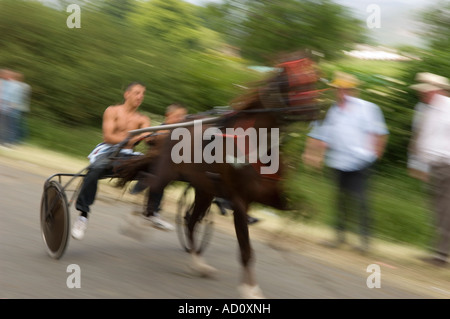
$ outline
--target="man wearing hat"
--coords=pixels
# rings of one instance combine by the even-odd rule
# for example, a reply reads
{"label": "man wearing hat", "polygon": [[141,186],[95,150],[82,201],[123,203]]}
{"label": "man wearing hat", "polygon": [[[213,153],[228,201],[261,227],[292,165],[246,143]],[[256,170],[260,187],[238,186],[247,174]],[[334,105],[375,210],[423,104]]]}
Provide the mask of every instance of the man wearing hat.
{"label": "man wearing hat", "polygon": [[361,252],[367,252],[369,248],[369,241],[372,215],[371,217],[367,191],[368,183],[374,163],[383,155],[389,132],[381,109],[376,105],[356,97],[359,80],[352,75],[346,73],[338,72],[330,85],[336,89],[336,102],[328,111],[322,123],[316,123],[308,136],[303,159],[304,163],[316,167],[321,167],[324,157],[326,165],[332,169],[338,189],[337,197],[336,232],[336,240],[331,243],[327,243],[327,246],[338,247],[346,242],[345,232],[347,227],[346,222],[350,215],[350,205],[355,207],[359,221],[361,244],[358,248]]}
{"label": "man wearing hat", "polygon": [[419,92],[418,93],[420,101],[416,105],[414,109],[414,115],[412,123],[412,135],[408,150],[409,152],[407,165],[410,176],[421,180],[427,183],[429,175],[429,165],[420,160],[417,155],[416,143],[417,141],[417,136],[421,126],[423,115],[429,107],[429,104],[434,95],[442,89],[437,86],[432,84],[437,79],[436,75],[426,72],[416,73],[415,81],[420,82],[409,87]]}
{"label": "man wearing hat", "polygon": [[436,240],[434,246],[434,255],[423,260],[439,266],[444,266],[448,264],[448,255],[450,251],[450,138],[450,99],[448,91],[450,90],[450,83],[447,78],[429,73],[425,73],[425,77],[421,77],[422,83],[414,86],[415,89],[422,90],[426,88],[427,92],[432,92],[429,103],[429,107],[424,111],[415,144],[415,148],[418,158],[429,166],[429,178],[432,196],[432,209],[435,213],[436,233]]}

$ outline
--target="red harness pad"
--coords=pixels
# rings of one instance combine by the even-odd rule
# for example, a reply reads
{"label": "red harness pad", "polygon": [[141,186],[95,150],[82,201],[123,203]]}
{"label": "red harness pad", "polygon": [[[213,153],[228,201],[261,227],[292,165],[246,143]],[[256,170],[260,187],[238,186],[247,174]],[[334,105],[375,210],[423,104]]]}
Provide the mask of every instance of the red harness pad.
{"label": "red harness pad", "polygon": [[297,60],[285,62],[278,65],[278,67],[283,68],[288,78],[289,92],[289,102],[291,106],[298,106],[313,103],[318,95],[315,85],[319,78],[318,75],[315,63],[311,60],[307,58],[303,58]]}

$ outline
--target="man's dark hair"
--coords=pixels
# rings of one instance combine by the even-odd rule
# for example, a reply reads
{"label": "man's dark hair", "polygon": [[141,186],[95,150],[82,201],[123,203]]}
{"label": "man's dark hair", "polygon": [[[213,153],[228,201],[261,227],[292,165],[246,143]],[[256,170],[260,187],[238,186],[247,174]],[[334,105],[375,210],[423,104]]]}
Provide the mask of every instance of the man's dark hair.
{"label": "man's dark hair", "polygon": [[134,86],[139,85],[145,87],[147,86],[141,82],[135,81],[130,83],[129,83],[126,88],[125,91],[126,92],[132,89]]}

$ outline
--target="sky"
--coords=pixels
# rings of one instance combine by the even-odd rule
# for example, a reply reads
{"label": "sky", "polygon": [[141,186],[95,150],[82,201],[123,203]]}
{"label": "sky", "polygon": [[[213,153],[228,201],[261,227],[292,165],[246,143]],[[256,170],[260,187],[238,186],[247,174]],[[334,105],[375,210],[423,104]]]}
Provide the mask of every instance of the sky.
{"label": "sky", "polygon": [[425,27],[420,22],[417,15],[427,7],[435,5],[441,1],[437,0],[346,0],[334,0],[335,2],[350,8],[354,13],[354,15],[364,21],[370,20],[369,16],[374,12],[372,11],[367,11],[370,5],[378,5],[380,16],[379,23],[379,28],[372,28],[368,30],[370,35],[380,44],[388,46],[403,45],[417,45],[419,46],[424,44],[424,39],[420,37],[419,33]]}
{"label": "sky", "polygon": [[[429,6],[435,5],[440,2],[448,2],[449,0],[332,0],[349,8],[354,14],[354,16],[364,21],[368,20],[373,11],[367,11],[370,5],[377,5],[379,9],[379,27],[373,28],[368,28],[368,33],[378,44],[387,46],[408,45],[420,46],[424,44],[423,37],[422,40],[418,34],[423,27],[418,21],[417,16],[418,12]],[[212,2],[220,2],[223,0],[184,0],[197,5],[201,5]],[[52,2],[55,0],[40,0],[46,2]]]}
{"label": "sky", "polygon": [[[418,12],[428,6],[436,4],[441,0],[333,0],[337,3],[346,6],[354,13],[354,16],[364,21],[371,20],[370,16],[374,11],[367,11],[370,5],[376,5],[379,9],[379,27],[369,28],[368,33],[378,44],[387,46],[406,45],[413,45],[418,46],[423,45],[423,41],[417,33],[424,27],[419,24],[417,17]],[[185,0],[194,4],[201,5],[210,2],[219,2],[222,0]]]}

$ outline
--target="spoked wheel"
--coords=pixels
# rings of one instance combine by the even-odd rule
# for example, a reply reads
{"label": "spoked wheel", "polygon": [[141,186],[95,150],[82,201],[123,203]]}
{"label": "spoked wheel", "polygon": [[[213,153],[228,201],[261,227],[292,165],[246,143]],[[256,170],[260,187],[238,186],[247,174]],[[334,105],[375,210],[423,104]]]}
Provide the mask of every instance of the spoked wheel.
{"label": "spoked wheel", "polygon": [[[188,186],[184,191],[178,202],[178,209],[176,217],[176,225],[178,237],[181,245],[187,252],[191,252],[191,247],[188,235],[188,223],[191,217],[194,208],[195,192],[191,186]],[[213,221],[214,214],[211,206],[209,206],[203,218],[197,222],[194,230],[195,246],[195,251],[199,254],[205,250],[209,243],[213,232],[214,220]]]}
{"label": "spoked wheel", "polygon": [[64,253],[68,242],[69,236],[70,220],[69,209],[66,196],[63,187],[57,181],[50,181],[45,183],[41,203],[40,219],[42,236],[47,248],[47,251],[50,256],[55,259],[59,259]]}

